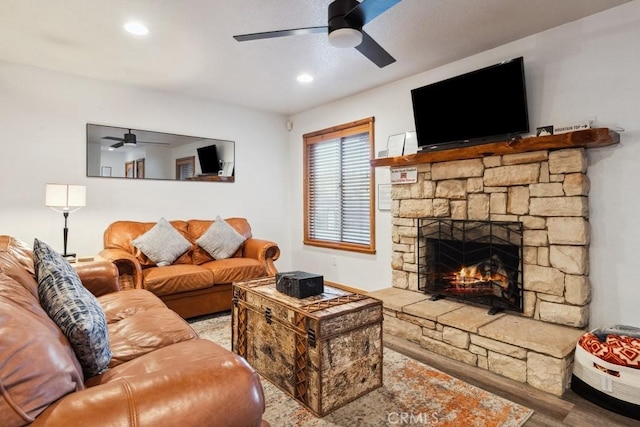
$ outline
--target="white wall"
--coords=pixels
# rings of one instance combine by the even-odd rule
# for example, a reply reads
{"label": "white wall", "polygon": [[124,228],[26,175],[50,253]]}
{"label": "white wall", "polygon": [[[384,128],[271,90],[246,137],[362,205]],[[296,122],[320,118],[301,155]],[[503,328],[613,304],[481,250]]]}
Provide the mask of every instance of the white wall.
{"label": "white wall", "polygon": [[[286,116],[187,98],[32,68],[0,61],[0,234],[8,234],[30,243],[37,237],[62,250],[63,216],[43,206],[45,183],[71,183],[87,185],[87,206],[69,216],[69,251],[84,255],[96,254],[102,247],[102,233],[109,223],[121,219],[155,221],[162,216],[168,219],[214,218],[218,214],[224,217],[240,216],[248,218],[255,237],[278,241],[283,255],[277,266],[281,269],[290,269],[288,237],[280,201],[286,196],[285,188],[289,180],[285,179],[287,143]],[[86,122],[104,123],[185,135],[191,135],[235,141],[236,183],[188,182],[91,178],[86,177]]]}
{"label": "white wall", "polygon": [[[640,286],[636,266],[640,252],[640,199],[637,188],[640,172],[638,166],[640,155],[640,72],[640,0],[619,7],[406,79],[293,116],[293,128],[289,140],[292,183],[289,189],[289,210],[294,213],[291,226],[292,264],[298,269],[324,274],[325,278],[361,289],[374,290],[391,286],[391,213],[377,211],[376,224],[377,252],[374,256],[302,246],[302,134],[375,115],[375,136],[376,152],[385,148],[388,135],[414,130],[410,93],[411,89],[518,56],[524,56],[532,132],[536,126],[572,121],[597,116],[597,126],[626,128],[621,137],[621,144],[611,147],[589,150],[590,204],[592,236],[590,253],[592,287],[591,326],[619,324],[640,325]],[[376,183],[388,182],[388,168],[377,168]],[[332,265],[333,257],[337,257],[337,266]],[[370,72],[385,72],[374,68]]]}

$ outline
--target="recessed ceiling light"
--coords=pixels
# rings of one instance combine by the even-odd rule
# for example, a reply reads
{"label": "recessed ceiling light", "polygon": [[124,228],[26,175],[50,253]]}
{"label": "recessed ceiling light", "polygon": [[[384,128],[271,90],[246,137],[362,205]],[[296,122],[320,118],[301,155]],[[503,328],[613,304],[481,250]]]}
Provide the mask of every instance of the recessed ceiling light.
{"label": "recessed ceiling light", "polygon": [[302,74],[297,77],[297,81],[303,83],[309,83],[313,81],[313,77],[311,75],[307,74]]}
{"label": "recessed ceiling light", "polygon": [[126,24],[125,23],[124,27],[126,31],[132,34],[137,35],[147,35],[149,32],[148,28],[144,25],[138,22],[130,22]]}

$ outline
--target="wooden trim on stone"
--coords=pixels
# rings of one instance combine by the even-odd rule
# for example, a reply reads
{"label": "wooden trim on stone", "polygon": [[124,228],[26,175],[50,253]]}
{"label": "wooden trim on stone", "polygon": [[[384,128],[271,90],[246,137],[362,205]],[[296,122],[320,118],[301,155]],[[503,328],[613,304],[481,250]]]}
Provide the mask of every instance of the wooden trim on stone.
{"label": "wooden trim on stone", "polygon": [[374,159],[370,161],[372,167],[388,166],[397,167],[429,163],[479,158],[490,156],[513,154],[545,150],[554,150],[570,148],[594,148],[603,147],[619,143],[621,137],[618,133],[607,128],[594,128],[556,135],[552,135],[519,139],[472,146],[432,152],[420,152],[416,154],[394,157]]}

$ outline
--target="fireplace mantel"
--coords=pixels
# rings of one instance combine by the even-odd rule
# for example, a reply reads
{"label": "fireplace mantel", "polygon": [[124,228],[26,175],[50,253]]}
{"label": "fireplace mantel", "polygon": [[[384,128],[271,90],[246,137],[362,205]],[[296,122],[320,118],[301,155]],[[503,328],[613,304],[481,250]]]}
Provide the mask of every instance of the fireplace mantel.
{"label": "fireplace mantel", "polygon": [[603,147],[619,143],[620,138],[618,133],[607,128],[594,128],[555,135],[532,137],[509,141],[503,141],[480,145],[432,152],[421,152],[409,155],[374,159],[369,162],[374,167],[388,166],[397,167],[439,162],[487,157],[487,156],[513,154],[544,150],[553,150],[582,147],[589,148]]}

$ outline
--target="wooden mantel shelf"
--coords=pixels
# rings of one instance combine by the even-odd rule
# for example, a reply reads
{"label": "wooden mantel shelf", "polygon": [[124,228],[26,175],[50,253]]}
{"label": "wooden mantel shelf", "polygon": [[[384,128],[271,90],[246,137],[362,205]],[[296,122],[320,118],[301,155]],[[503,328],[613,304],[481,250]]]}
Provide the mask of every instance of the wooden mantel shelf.
{"label": "wooden mantel shelf", "polygon": [[432,152],[421,152],[414,154],[394,157],[373,159],[370,163],[372,167],[391,166],[396,167],[456,160],[472,159],[495,155],[512,154],[544,150],[555,150],[567,148],[576,148],[580,147],[591,148],[603,147],[619,143],[620,138],[618,133],[607,128],[594,128],[557,135],[531,137],[510,141],[503,141],[486,144]]}

